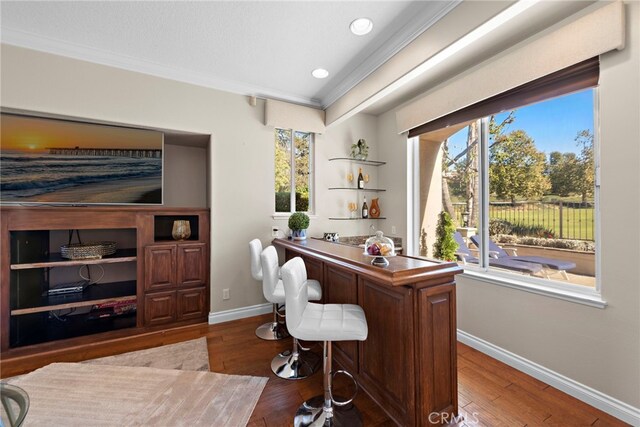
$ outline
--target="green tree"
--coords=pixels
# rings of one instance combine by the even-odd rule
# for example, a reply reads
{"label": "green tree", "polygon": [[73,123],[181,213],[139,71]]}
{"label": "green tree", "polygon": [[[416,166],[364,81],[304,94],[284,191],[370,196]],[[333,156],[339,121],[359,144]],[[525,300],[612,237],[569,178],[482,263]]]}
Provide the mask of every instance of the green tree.
{"label": "green tree", "polygon": [[442,194],[443,198],[442,202],[445,209],[452,217],[455,216],[455,211],[451,200],[450,189],[450,183],[452,183],[453,179],[451,172],[449,170],[449,164],[450,160],[448,152],[448,139],[443,142],[441,147],[443,155],[442,158]]}
{"label": "green tree", "polygon": [[579,193],[582,166],[578,157],[575,153],[561,153],[556,151],[551,153],[549,157],[548,174],[551,186],[551,193],[560,196],[567,196]]}
{"label": "green tree", "polygon": [[490,146],[489,157],[490,162],[489,169],[490,192],[500,198],[508,199],[514,204],[517,197],[532,199],[541,198],[551,187],[546,171],[546,155],[537,149],[534,140],[523,130],[516,130],[504,135],[498,135],[495,139],[495,143]]}
{"label": "green tree", "polygon": [[[287,129],[276,128],[275,135],[275,175],[274,184],[276,195],[276,212],[289,212],[291,208],[291,191],[295,191],[295,211],[309,211],[309,205],[310,152],[311,148],[311,133],[293,132]],[[291,172],[293,167],[294,181],[292,184]],[[294,164],[292,164],[292,148],[294,156]]]}
{"label": "green tree", "polygon": [[275,192],[286,192],[291,191],[290,175],[291,175],[290,157],[291,143],[291,130],[287,130],[276,128],[275,137]]}
{"label": "green tree", "polygon": [[456,258],[455,254],[458,248],[458,244],[454,240],[453,236],[456,230],[450,215],[446,211],[441,211],[437,224],[436,231],[436,241],[433,247],[434,257],[441,260],[452,261]]}
{"label": "green tree", "polygon": [[595,172],[594,149],[593,145],[594,141],[594,135],[588,130],[579,131],[575,139],[576,143],[581,149],[579,160],[580,168],[577,189],[582,198],[582,202],[585,203],[589,197],[593,197],[595,185]]}
{"label": "green tree", "polygon": [[309,193],[310,161],[311,137],[310,133],[295,132],[294,136],[295,172],[295,192],[301,194],[304,198],[308,199]]}

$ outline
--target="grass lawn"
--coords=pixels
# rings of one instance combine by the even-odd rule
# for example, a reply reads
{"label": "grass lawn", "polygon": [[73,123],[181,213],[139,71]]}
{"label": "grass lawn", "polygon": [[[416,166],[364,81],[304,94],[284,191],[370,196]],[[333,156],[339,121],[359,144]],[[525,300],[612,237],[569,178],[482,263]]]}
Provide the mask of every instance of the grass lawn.
{"label": "grass lawn", "polygon": [[560,209],[558,205],[533,203],[515,206],[509,205],[490,205],[490,219],[503,219],[515,224],[517,223],[525,225],[538,225],[553,231],[556,238],[587,240],[594,240],[594,207],[562,207],[562,223],[560,220]]}

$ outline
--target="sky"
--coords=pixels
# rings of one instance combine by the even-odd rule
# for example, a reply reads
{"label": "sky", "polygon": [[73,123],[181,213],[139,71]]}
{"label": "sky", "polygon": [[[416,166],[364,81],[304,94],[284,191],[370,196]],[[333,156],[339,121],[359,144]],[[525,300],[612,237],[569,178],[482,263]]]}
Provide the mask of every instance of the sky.
{"label": "sky", "polygon": [[[515,121],[505,130],[507,134],[514,130],[523,129],[533,138],[538,149],[548,154],[553,151],[580,153],[580,149],[575,142],[576,133],[587,128],[593,133],[594,124],[593,89],[588,89],[583,91],[519,108],[515,112]],[[461,151],[466,144],[467,131],[466,127],[450,138],[450,153],[454,155]],[[496,121],[501,121],[507,116],[508,112],[496,115]]]}
{"label": "sky", "polygon": [[75,147],[88,148],[123,148],[146,149],[162,149],[162,133],[158,132],[120,127],[89,124],[60,120],[45,119],[8,114],[1,114],[0,125],[1,136],[0,149],[4,152],[34,153],[46,153],[48,148],[71,148]]}

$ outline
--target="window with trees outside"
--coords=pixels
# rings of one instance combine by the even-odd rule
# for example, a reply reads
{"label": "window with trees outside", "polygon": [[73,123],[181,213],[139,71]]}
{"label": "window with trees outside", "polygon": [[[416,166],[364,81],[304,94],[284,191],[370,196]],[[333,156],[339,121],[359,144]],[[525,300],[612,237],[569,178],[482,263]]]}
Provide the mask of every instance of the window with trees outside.
{"label": "window with trees outside", "polygon": [[[434,158],[432,169],[421,171],[421,184],[429,176],[432,189],[441,186],[441,195],[430,194],[421,199],[422,227],[420,239],[420,250],[422,255],[457,261],[466,268],[478,268],[510,275],[554,281],[596,289],[596,219],[598,198],[596,180],[598,160],[594,121],[595,89],[587,89],[461,124],[458,131],[443,141],[429,141],[427,137],[420,136],[421,159]],[[440,221],[433,236],[428,235],[425,225],[429,222]],[[441,203],[434,203],[434,197],[441,197]],[[489,238],[483,246],[483,238]]]}
{"label": "window with trees outside", "polygon": [[279,213],[302,212],[312,212],[313,208],[313,133],[296,131],[291,129],[275,128],[275,212]]}

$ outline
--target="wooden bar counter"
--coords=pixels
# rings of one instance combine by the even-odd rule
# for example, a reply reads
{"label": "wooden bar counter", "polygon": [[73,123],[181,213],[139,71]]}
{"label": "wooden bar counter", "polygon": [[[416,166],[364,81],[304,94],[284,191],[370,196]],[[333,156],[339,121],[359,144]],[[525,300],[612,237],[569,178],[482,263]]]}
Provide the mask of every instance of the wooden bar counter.
{"label": "wooden bar counter", "polygon": [[462,272],[456,263],[443,263],[405,256],[388,257],[389,265],[384,268],[372,266],[370,257],[363,255],[363,249],[314,239],[299,241],[276,239],[272,243],[285,251],[286,260],[299,256],[304,259],[309,278],[319,280],[323,287],[323,303],[349,303],[361,305],[366,315],[369,331],[367,340],[362,342],[348,341],[334,343],[334,360],[355,376],[361,388],[386,411],[398,425],[407,426],[437,425],[449,420],[458,413],[456,353],[456,321],[455,274]]}

